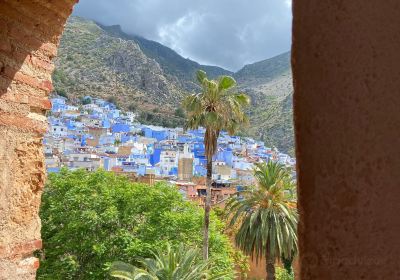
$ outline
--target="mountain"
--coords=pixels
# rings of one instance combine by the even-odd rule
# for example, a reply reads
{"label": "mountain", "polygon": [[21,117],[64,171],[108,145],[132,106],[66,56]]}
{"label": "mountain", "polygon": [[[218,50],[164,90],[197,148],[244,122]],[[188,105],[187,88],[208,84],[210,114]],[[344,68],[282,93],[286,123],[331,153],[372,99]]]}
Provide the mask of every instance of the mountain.
{"label": "mountain", "polygon": [[185,92],[182,88],[178,79],[165,73],[159,64],[152,58],[147,56],[135,41],[122,39],[114,36],[92,21],[76,17],[70,17],[60,42],[58,57],[55,62],[56,68],[52,78],[57,92],[66,93],[71,99],[77,99],[89,95],[113,100],[120,106],[126,109],[140,108],[140,112],[144,112],[146,121],[158,120],[162,121],[165,115],[169,115],[168,119],[174,122],[160,124],[167,125],[172,125],[180,123],[173,114],[174,110],[178,107]]}
{"label": "mountain", "polygon": [[291,102],[292,90],[290,66],[290,53],[285,53],[270,59],[247,65],[235,73],[216,66],[202,65],[189,59],[184,58],[171,49],[157,42],[135,35],[125,34],[118,25],[106,26],[78,17],[71,17],[68,21],[60,43],[58,56],[55,62],[56,66],[53,76],[55,91],[77,103],[85,96],[89,95],[108,99],[124,109],[135,110],[139,113],[141,122],[169,126],[183,125],[184,119],[178,109],[183,97],[199,88],[195,81],[195,74],[198,69],[205,70],[210,77],[215,78],[221,75],[232,75],[239,82],[240,88],[252,97],[252,105],[249,111],[251,125],[243,129],[242,133],[263,140],[269,145],[278,147],[281,151],[291,151],[293,147],[293,132]]}
{"label": "mountain", "polygon": [[249,113],[251,125],[244,130],[245,134],[262,140],[271,146],[275,146],[281,150],[285,151],[294,156],[294,133],[293,126],[292,97],[293,93],[292,76],[290,62],[290,51],[275,57],[251,64],[245,66],[234,75],[242,90],[251,96],[252,104]]}
{"label": "mountain", "polygon": [[124,33],[119,25],[107,26],[99,24],[103,29],[107,31],[112,35],[127,40],[131,40],[137,43],[145,55],[155,60],[160,65],[164,72],[173,77],[177,78],[183,88],[188,91],[191,91],[198,88],[194,81],[196,71],[200,69],[206,71],[211,78],[215,78],[221,75],[233,75],[233,73],[220,67],[215,66],[203,65],[189,59],[185,59],[173,50],[157,42],[143,38],[143,37],[135,35],[131,35]]}

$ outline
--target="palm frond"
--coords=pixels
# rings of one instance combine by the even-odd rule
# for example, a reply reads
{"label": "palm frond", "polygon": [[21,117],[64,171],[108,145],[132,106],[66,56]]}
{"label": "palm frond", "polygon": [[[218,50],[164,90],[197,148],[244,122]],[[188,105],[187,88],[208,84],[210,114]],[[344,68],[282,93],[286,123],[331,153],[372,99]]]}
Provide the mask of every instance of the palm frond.
{"label": "palm frond", "polygon": [[196,280],[211,279],[215,280],[226,279],[226,274],[224,273],[211,274],[210,269],[212,262],[208,260],[203,260],[198,249],[196,248],[188,248],[182,245],[174,249],[169,244],[165,252],[160,250],[156,252],[153,252],[153,258],[138,258],[140,268],[121,262],[114,262],[110,271],[110,275],[118,278],[132,280]]}
{"label": "palm frond", "polygon": [[257,186],[249,188],[240,193],[241,199],[233,198],[226,205],[230,227],[240,221],[240,224],[235,237],[235,241],[238,247],[245,253],[259,260],[267,254],[274,257],[285,256],[291,256],[297,253],[297,229],[298,215],[295,202],[295,185],[290,177],[290,173],[285,166],[269,161],[271,162],[257,164],[254,170],[254,175],[257,180]]}

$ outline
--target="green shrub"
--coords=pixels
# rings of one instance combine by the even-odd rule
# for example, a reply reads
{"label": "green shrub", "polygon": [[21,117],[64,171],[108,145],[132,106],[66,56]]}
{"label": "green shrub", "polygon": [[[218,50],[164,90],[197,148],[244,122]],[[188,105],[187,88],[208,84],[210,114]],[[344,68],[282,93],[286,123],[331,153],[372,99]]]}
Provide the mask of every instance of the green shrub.
{"label": "green shrub", "polygon": [[[41,209],[43,249],[38,254],[41,259],[41,265],[38,271],[38,279],[46,280],[71,279],[110,279],[108,269],[111,263],[118,260],[136,265],[137,257],[151,257],[150,252],[165,248],[169,242],[174,246],[181,244],[201,248],[202,236],[203,209],[183,199],[182,195],[173,187],[165,184],[158,184],[154,186],[129,182],[124,176],[117,176],[112,173],[104,171],[89,172],[81,170],[71,172],[63,168],[59,174],[50,174],[42,199]],[[210,241],[210,254],[215,266],[214,274],[223,271],[230,273],[231,277],[226,279],[233,279],[234,252],[228,238],[222,232],[225,225],[213,214],[211,218]]]}

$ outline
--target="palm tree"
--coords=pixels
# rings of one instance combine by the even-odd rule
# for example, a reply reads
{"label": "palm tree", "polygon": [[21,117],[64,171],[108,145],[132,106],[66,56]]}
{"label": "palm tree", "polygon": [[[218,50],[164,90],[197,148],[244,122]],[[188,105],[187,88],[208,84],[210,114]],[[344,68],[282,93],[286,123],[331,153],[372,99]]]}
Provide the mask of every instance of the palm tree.
{"label": "palm tree", "polygon": [[256,165],[254,172],[255,177],[257,181],[257,186],[248,188],[244,191],[239,193],[239,197],[231,199],[227,205],[227,213],[230,220],[228,225],[233,226],[237,223],[238,228],[235,237],[235,241],[238,247],[245,253],[258,261],[265,256],[266,264],[267,280],[275,280],[275,260],[281,256],[291,259],[297,252],[297,229],[298,215],[296,205],[295,183],[291,179],[290,172],[282,165],[271,161],[267,163],[260,163]]}
{"label": "palm tree", "polygon": [[217,140],[221,131],[225,130],[232,135],[236,132],[240,125],[248,122],[247,117],[242,109],[250,103],[249,97],[245,94],[236,92],[236,82],[231,76],[222,76],[215,80],[208,79],[204,71],[199,70],[197,73],[197,79],[202,88],[201,93],[189,95],[183,102],[183,107],[187,113],[187,122],[185,126],[186,129],[196,129],[200,127],[204,127],[206,131],[204,136],[205,150],[207,161],[207,179],[206,177],[207,192],[205,204],[203,254],[204,259],[208,259],[209,227],[209,216],[211,205],[212,164],[212,158],[217,149]]}
{"label": "palm tree", "polygon": [[174,250],[168,245],[166,253],[161,252],[153,253],[153,258],[142,259],[138,259],[141,267],[139,268],[133,266],[122,262],[114,262],[111,267],[110,272],[111,276],[123,279],[132,280],[201,280],[205,279],[212,280],[216,280],[225,279],[226,275],[222,274],[211,276],[209,269],[211,263],[207,260],[202,260],[199,250],[195,249],[186,248],[182,245],[176,250]]}

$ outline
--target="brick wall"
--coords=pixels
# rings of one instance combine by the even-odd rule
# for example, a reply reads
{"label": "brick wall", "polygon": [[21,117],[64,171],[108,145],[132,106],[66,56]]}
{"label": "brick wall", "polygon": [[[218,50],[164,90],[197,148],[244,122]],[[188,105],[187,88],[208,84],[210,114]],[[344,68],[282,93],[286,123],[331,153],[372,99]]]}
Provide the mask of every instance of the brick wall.
{"label": "brick wall", "polygon": [[52,61],[56,54],[60,36],[66,20],[72,11],[73,6],[76,0],[1,0],[0,5],[0,183],[0,279],[35,279],[35,272],[39,265],[38,260],[31,255],[33,251],[41,248],[39,209],[41,193],[44,184],[45,176],[44,159],[42,149],[42,137],[47,128],[45,113],[51,106],[47,96],[52,89],[51,74],[54,68]]}

